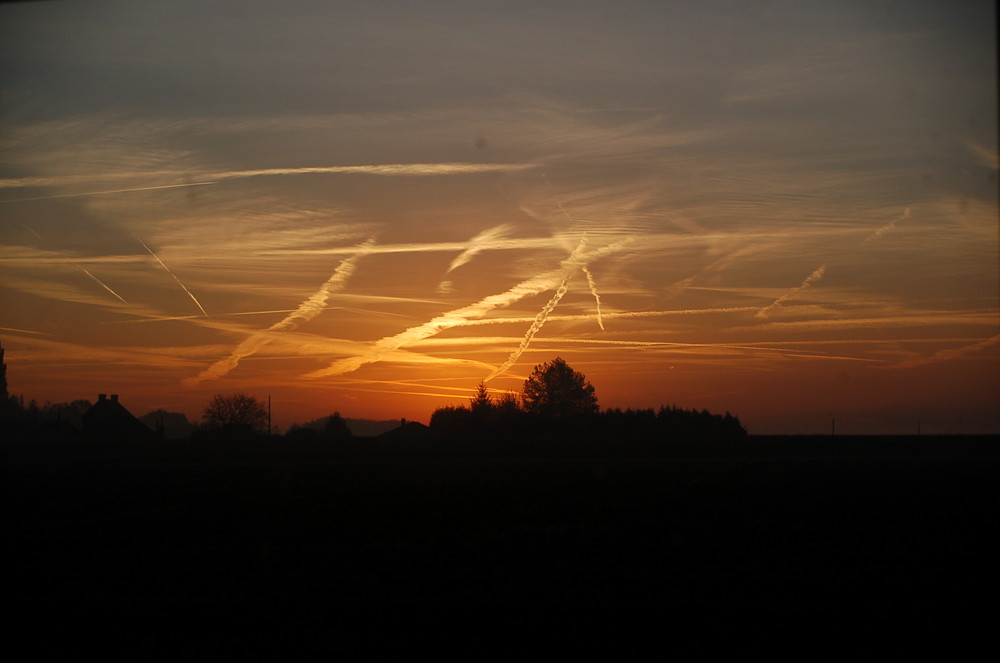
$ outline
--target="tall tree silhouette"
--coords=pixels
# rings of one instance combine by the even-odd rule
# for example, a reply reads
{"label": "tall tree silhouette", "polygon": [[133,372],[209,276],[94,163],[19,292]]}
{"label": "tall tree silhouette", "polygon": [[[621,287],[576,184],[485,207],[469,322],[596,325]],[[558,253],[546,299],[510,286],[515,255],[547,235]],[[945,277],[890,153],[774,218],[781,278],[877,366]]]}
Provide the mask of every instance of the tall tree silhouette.
{"label": "tall tree silhouette", "polygon": [[475,394],[470,400],[470,407],[473,413],[486,413],[491,411],[494,407],[494,403],[484,382],[480,382],[478,386]]}
{"label": "tall tree silhouette", "polygon": [[562,418],[599,412],[594,388],[582,373],[575,371],[562,358],[558,357],[549,362],[536,366],[523,385],[522,392],[523,407],[527,412],[550,418]]}

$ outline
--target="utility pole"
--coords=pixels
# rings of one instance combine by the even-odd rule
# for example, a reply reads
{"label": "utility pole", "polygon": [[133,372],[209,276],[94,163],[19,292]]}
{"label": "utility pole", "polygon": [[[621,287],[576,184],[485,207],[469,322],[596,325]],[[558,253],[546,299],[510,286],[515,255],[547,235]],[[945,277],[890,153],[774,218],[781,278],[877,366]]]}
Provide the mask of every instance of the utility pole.
{"label": "utility pole", "polygon": [[831,436],[835,436],[836,432],[835,431],[835,419],[831,414]]}
{"label": "utility pole", "polygon": [[271,396],[269,393],[268,398],[268,437],[270,437],[272,433],[271,410]]}

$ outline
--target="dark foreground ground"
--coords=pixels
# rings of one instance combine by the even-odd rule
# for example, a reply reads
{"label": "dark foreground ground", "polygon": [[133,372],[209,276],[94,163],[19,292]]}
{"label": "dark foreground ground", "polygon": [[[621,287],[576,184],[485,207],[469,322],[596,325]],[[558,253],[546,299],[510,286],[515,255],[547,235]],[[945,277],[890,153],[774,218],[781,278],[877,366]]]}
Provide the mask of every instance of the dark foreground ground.
{"label": "dark foreground ground", "polygon": [[611,458],[500,454],[480,458],[393,452],[347,454],[318,446],[198,447],[186,442],[131,445],[6,446],[2,448],[4,570],[5,650],[26,643],[30,660],[100,656],[107,660],[294,660],[439,654],[473,659],[601,653],[632,657],[713,651],[778,653],[809,658],[826,653],[965,652],[985,644],[994,654],[1000,587],[998,568],[998,438],[749,438],[744,446],[707,449],[679,446],[679,453]]}

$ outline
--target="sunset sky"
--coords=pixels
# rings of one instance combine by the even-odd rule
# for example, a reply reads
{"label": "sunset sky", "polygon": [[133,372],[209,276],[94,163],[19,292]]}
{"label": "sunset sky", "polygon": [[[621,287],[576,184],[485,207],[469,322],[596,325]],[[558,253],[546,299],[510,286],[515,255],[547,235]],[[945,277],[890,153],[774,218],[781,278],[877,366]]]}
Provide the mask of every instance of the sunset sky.
{"label": "sunset sky", "polygon": [[197,418],[212,394],[242,390],[271,400],[280,427],[339,412],[345,417],[428,421],[435,407],[465,403],[482,379],[494,391],[517,390],[534,365],[560,356],[593,382],[601,407],[692,407],[737,414],[751,433],[827,433],[834,418],[839,433],[1000,432],[1000,281],[998,277],[997,83],[994,2],[899,1],[657,2],[126,2],[8,3],[0,6],[0,331],[11,391],[42,403],[116,393],[135,415],[160,407]]}

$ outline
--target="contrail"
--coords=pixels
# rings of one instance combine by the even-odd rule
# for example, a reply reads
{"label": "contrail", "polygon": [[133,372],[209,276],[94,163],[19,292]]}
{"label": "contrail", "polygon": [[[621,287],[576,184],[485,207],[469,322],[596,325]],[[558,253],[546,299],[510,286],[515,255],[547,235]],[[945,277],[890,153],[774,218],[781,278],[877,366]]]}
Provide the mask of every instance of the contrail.
{"label": "contrail", "polygon": [[587,262],[617,251],[630,242],[630,237],[581,256],[575,251],[561,263],[560,268],[541,274],[521,282],[504,292],[488,296],[473,304],[446,312],[422,324],[407,329],[393,336],[385,337],[373,343],[366,353],[334,362],[327,367],[304,375],[305,378],[317,378],[344,374],[356,370],[365,365],[377,362],[396,350],[410,344],[433,336],[447,329],[466,324],[471,320],[478,319],[495,309],[505,307],[523,298],[541,293],[559,285],[571,273]]}
{"label": "contrail", "polygon": [[89,196],[154,190],[209,185],[218,183],[215,181],[199,182],[167,185],[98,191],[35,197],[27,198],[19,198],[0,201],[4,203],[45,200],[75,197]]}
{"label": "contrail", "polygon": [[[263,176],[313,174],[366,174],[390,176],[425,176],[515,171],[536,168],[534,163],[485,163],[445,162],[440,163],[372,164],[315,167],[281,168],[224,171],[215,173],[203,173],[199,176],[214,180],[200,182],[121,190],[126,192],[175,186],[196,186],[215,183],[219,180]],[[107,173],[45,177],[0,178],[0,189],[15,188],[34,188],[110,180],[133,179],[144,176],[177,177],[189,175],[189,171],[171,170],[159,170],[151,172]],[[68,194],[73,195],[94,195],[90,194]],[[102,193],[120,192],[116,190]]]}
{"label": "contrail", "polygon": [[467,247],[462,253],[453,260],[446,271],[446,274],[467,263],[480,252],[489,248],[491,244],[498,240],[505,239],[511,231],[511,224],[504,224],[486,230],[480,233],[469,240]]}
{"label": "contrail", "polygon": [[588,268],[585,265],[582,270],[586,277],[589,288],[595,300],[597,320],[599,326],[602,331],[605,331],[601,308],[601,300],[592,274]]}
{"label": "contrail", "polygon": [[957,348],[952,348],[939,351],[929,357],[911,359],[905,360],[893,366],[893,368],[912,368],[934,363],[956,359],[969,353],[984,349],[1000,342],[1000,334],[983,340],[977,343]]}
{"label": "contrail", "polygon": [[[127,301],[105,283],[86,269],[77,263],[74,262],[73,264],[115,297],[123,303],[127,305]],[[23,224],[20,225],[45,243],[46,240],[38,233],[31,228]]]}
{"label": "contrail", "polygon": [[901,216],[878,228],[865,238],[864,243],[867,244],[880,238],[887,233],[895,229],[898,222],[910,218],[911,208],[907,206]]}
{"label": "contrail", "polygon": [[548,316],[568,290],[569,275],[560,284],[555,293],[538,314],[517,349],[511,353],[507,360],[495,369],[482,382],[487,383],[513,366],[527,348],[534,336],[540,331]]}
{"label": "contrail", "polygon": [[226,171],[209,174],[208,177],[218,180],[264,176],[313,174],[367,174],[391,176],[422,176],[503,172],[534,168],[535,164],[482,164],[454,162],[448,163],[377,164],[364,165],[288,168]]}
{"label": "contrail", "polygon": [[37,335],[53,336],[53,334],[45,332],[5,327],[0,327],[0,331],[4,331]]}
{"label": "contrail", "polygon": [[163,262],[135,233],[132,233],[133,236],[147,251],[181,287],[198,307],[206,318],[209,317],[206,311],[197,299],[191,292],[167,266]]}
{"label": "contrail", "polygon": [[[453,259],[445,273],[447,275],[457,268],[469,262],[479,253],[495,246],[497,242],[506,238],[511,229],[510,224],[504,224],[486,230],[471,238],[461,253]],[[438,293],[447,293],[452,291],[452,282],[446,279],[441,281],[437,287]]]}
{"label": "contrail", "polygon": [[254,333],[238,345],[227,357],[216,362],[197,376],[185,381],[185,385],[192,386],[205,380],[221,378],[237,367],[241,359],[254,354],[269,341],[272,332],[291,331],[301,323],[313,319],[323,311],[331,294],[343,288],[356,269],[357,260],[368,253],[368,249],[373,245],[374,240],[370,239],[359,247],[353,256],[343,259],[328,280],[312,295],[300,304],[298,308],[281,320],[262,331]]}
{"label": "contrail", "polygon": [[762,318],[768,317],[771,311],[782,304],[782,303],[791,299],[804,290],[823,277],[826,269],[827,265],[823,264],[805,279],[802,284],[783,295],[769,305],[763,308],[755,314],[755,317]]}
{"label": "contrail", "polygon": [[127,306],[128,302],[106,284],[87,270],[81,266],[77,264],[76,266],[100,285],[111,294]]}

